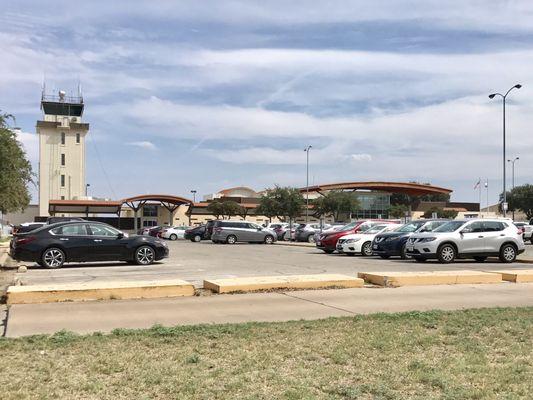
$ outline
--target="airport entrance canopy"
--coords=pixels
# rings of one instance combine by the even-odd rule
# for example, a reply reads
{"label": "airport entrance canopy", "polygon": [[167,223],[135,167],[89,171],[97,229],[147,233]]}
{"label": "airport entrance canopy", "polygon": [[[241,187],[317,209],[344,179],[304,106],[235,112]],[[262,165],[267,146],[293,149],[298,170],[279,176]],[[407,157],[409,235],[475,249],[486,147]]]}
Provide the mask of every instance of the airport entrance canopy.
{"label": "airport entrance canopy", "polygon": [[[435,194],[449,194],[453,190],[426,184],[393,182],[346,182],[342,183],[339,183],[309,186],[308,191],[321,193],[333,190],[350,190],[354,191],[359,190],[370,190],[394,193],[399,193],[406,194],[410,196],[419,196]],[[300,192],[306,192],[307,188],[300,188]]]}

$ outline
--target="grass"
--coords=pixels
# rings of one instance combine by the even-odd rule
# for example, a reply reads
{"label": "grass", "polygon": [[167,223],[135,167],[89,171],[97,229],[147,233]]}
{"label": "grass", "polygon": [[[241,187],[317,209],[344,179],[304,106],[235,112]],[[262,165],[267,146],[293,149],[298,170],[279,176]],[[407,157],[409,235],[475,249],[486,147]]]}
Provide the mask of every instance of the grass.
{"label": "grass", "polygon": [[449,312],[424,312],[376,315],[281,323],[259,323],[166,328],[159,326],[146,330],[117,330],[109,335],[96,334],[80,336],[67,332],[60,332],[51,336],[37,336],[18,339],[0,339],[0,385],[3,399],[288,399],[531,399],[533,391],[533,307],[527,308],[470,310]]}

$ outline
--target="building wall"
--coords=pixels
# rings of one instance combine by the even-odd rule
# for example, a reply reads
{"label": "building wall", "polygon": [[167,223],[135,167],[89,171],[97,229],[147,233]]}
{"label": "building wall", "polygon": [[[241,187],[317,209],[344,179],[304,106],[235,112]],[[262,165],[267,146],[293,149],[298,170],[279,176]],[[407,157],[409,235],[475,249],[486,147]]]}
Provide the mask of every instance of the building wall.
{"label": "building wall", "polygon": [[[47,123],[47,126],[37,127],[37,133],[39,137],[39,215],[48,217],[48,203],[50,199],[60,199],[71,200],[85,195],[85,140],[88,130],[81,128],[71,129],[70,124],[66,122],[65,126],[54,127]],[[61,132],[65,132],[65,144],[61,143]],[[65,166],[61,165],[61,154],[65,154]],[[80,143],[76,142],[76,133],[80,133]],[[61,175],[65,175],[63,187],[61,184]],[[56,116],[45,116],[46,120]]]}

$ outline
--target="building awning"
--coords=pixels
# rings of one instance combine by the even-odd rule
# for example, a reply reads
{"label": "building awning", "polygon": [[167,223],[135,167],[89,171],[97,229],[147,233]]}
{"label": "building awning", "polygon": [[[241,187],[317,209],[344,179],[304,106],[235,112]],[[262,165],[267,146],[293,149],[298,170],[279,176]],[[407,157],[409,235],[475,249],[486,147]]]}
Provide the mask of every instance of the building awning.
{"label": "building awning", "polygon": [[117,214],[120,212],[123,202],[121,201],[88,200],[49,200],[49,214],[54,215],[58,213],[81,214]]}
{"label": "building awning", "polygon": [[452,190],[436,186],[416,183],[388,182],[345,182],[341,183],[337,183],[311,186],[308,189],[304,187],[299,190],[304,193],[308,190],[311,192],[319,192],[335,190],[371,190],[382,191],[392,193],[401,193],[413,196],[418,196],[436,194],[448,194],[452,192]]}

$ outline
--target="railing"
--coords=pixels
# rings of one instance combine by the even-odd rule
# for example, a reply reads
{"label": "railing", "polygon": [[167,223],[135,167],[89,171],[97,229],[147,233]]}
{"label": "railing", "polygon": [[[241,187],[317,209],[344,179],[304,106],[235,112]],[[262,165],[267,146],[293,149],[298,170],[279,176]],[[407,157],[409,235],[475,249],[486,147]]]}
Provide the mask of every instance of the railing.
{"label": "railing", "polygon": [[47,95],[43,94],[41,100],[44,101],[58,102],[67,103],[82,104],[83,102],[83,97],[81,96],[53,95]]}

